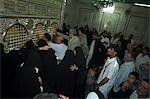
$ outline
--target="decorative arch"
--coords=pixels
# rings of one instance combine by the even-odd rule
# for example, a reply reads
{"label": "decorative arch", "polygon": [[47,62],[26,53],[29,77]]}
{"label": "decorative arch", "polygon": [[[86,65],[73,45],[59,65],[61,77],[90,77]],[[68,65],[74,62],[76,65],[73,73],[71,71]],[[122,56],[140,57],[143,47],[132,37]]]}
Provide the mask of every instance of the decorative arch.
{"label": "decorative arch", "polygon": [[41,34],[42,36],[45,32],[45,24],[43,23],[37,23],[33,29],[33,34],[39,35],[39,38]]}
{"label": "decorative arch", "polygon": [[28,38],[28,32],[25,26],[19,23],[16,23],[7,28],[5,34],[4,33],[4,38],[3,39],[5,43],[6,41],[7,45],[6,52],[8,52],[13,49],[18,48],[19,48],[25,44],[27,42]]}

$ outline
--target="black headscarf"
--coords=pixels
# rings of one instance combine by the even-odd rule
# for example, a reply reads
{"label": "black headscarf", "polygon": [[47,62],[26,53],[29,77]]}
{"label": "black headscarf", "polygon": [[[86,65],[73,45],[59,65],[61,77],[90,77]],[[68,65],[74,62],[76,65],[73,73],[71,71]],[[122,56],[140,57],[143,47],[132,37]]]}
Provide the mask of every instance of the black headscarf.
{"label": "black headscarf", "polygon": [[75,63],[78,68],[78,71],[76,71],[76,79],[75,83],[76,81],[75,86],[75,97],[78,98],[82,98],[80,97],[84,96],[84,91],[85,85],[84,87],[85,83],[86,71],[86,62],[83,51],[82,51],[81,47],[76,47],[75,49],[76,53],[75,58]]}
{"label": "black headscarf", "polygon": [[43,47],[47,45],[48,46],[47,42],[45,40],[41,39],[37,42],[38,46],[39,47]]}
{"label": "black headscarf", "polygon": [[57,85],[57,89],[58,93],[62,94],[66,96],[73,97],[74,85],[74,79],[75,75],[73,70],[72,72],[70,69],[70,66],[74,64],[74,55],[73,51],[69,50],[67,50],[64,57],[59,65],[57,69],[57,83],[56,81]]}
{"label": "black headscarf", "polygon": [[86,66],[86,61],[84,55],[84,54],[81,47],[76,47],[75,49],[76,53],[75,58],[75,64],[79,66],[79,68],[82,68],[80,69],[85,70],[86,68],[85,64]]}
{"label": "black headscarf", "polygon": [[19,49],[19,53],[21,53],[20,56],[21,54],[21,58],[22,60],[26,60],[28,55],[31,53],[29,52],[37,52],[38,51],[38,47],[34,44],[32,40],[30,40],[25,43],[25,48],[21,48]]}
{"label": "black headscarf", "polygon": [[37,49],[37,46],[32,42],[34,41],[30,40],[28,41],[27,41],[25,45],[28,49],[33,50]]}

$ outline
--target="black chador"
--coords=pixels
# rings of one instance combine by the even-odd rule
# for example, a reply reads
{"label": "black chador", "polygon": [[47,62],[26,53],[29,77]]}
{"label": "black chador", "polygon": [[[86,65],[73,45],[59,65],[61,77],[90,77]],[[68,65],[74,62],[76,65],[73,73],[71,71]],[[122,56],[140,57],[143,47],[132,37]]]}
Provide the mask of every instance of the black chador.
{"label": "black chador", "polygon": [[1,94],[1,98],[5,98],[8,97],[8,91],[9,89],[8,85],[10,77],[11,76],[8,76],[9,71],[8,73],[7,68],[8,70],[7,66],[6,62],[7,64],[6,54],[4,50],[4,45],[0,43],[0,56],[1,54],[0,58],[1,64],[0,63],[1,75],[1,89],[2,93]]}
{"label": "black chador", "polygon": [[5,60],[6,62],[5,61],[5,66],[2,67],[3,74],[2,72],[3,75],[1,76],[5,79],[1,79],[5,81],[3,88],[4,87],[6,88],[4,88],[6,93],[4,97],[7,98],[11,98],[12,94],[12,91],[15,91],[10,87],[13,86],[12,83],[17,72],[19,71],[20,65],[22,63],[21,54],[19,51],[20,50],[11,50],[10,52],[6,54]]}
{"label": "black chador", "polygon": [[76,70],[75,83],[75,97],[78,98],[82,98],[80,97],[84,96],[85,87],[85,83],[86,71],[86,61],[82,50],[81,47],[76,47],[75,50],[75,64],[78,68],[77,72]]}
{"label": "black chador", "polygon": [[71,71],[70,67],[74,65],[74,55],[73,51],[69,50],[67,50],[64,57],[59,65],[57,69],[57,90],[59,94],[61,94],[71,97],[73,97],[74,85],[75,72],[73,71]]}
{"label": "black chador", "polygon": [[[38,70],[36,70],[41,66],[40,56],[36,53],[38,52],[32,52],[31,50],[30,55],[29,53],[27,59],[24,60],[20,66],[20,68],[18,72],[17,72],[11,87],[13,89],[12,92],[12,96],[13,94],[12,98],[32,98],[37,94],[41,92],[40,89],[38,80],[37,75]],[[38,68],[36,69],[34,68]]]}
{"label": "black chador", "polygon": [[5,55],[5,66],[3,66],[2,71],[3,71],[2,75],[3,73],[2,77],[4,78],[3,80],[7,82],[3,83],[4,85],[5,93],[6,93],[3,97],[7,98],[11,98],[12,96],[16,96],[12,93],[16,93],[14,92],[17,91],[11,88],[11,87],[16,85],[11,84],[16,80],[16,74],[17,76],[19,71],[20,73],[21,68],[20,70],[20,66],[23,65],[21,64],[25,62],[28,56],[31,51],[31,49],[36,49],[36,47],[32,41],[33,40],[29,41],[26,43],[24,48],[17,49],[19,48],[10,51],[9,53]]}
{"label": "black chador", "polygon": [[106,52],[107,54],[107,51],[105,47],[102,42],[98,39],[97,39],[95,43],[92,57],[89,63],[89,66],[94,65],[98,66],[102,66],[104,62],[104,60],[107,56]]}
{"label": "black chador", "polygon": [[49,93],[54,91],[55,87],[55,78],[56,70],[57,62],[55,54],[54,56],[54,51],[51,49],[47,49],[49,50],[39,50],[39,54],[41,59],[42,64],[41,68],[41,72],[44,86],[43,86],[45,90],[45,92],[49,92]]}

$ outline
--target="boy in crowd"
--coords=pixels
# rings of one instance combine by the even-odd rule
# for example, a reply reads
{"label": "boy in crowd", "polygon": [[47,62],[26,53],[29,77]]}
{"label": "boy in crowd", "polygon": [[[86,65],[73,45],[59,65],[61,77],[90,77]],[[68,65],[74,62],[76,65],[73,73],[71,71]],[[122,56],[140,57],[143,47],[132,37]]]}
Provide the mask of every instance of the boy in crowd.
{"label": "boy in crowd", "polygon": [[118,92],[116,92],[112,91],[112,98],[127,98],[135,91],[136,87],[136,83],[139,77],[138,73],[136,72],[131,72],[129,75],[127,80],[120,84],[120,86],[118,88]]}

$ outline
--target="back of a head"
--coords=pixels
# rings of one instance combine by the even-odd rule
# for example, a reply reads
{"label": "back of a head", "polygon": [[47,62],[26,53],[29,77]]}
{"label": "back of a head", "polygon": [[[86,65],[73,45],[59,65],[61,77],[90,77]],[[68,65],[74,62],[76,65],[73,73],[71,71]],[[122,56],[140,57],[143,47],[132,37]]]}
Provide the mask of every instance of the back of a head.
{"label": "back of a head", "polygon": [[26,42],[25,45],[28,49],[35,49],[36,47],[32,40],[30,40]]}
{"label": "back of a head", "polygon": [[94,92],[91,92],[87,95],[86,99],[99,99],[98,95]]}
{"label": "back of a head", "polygon": [[52,42],[57,43],[61,43],[65,40],[64,39],[60,34],[59,36],[58,34],[54,36]]}
{"label": "back of a head", "polygon": [[46,41],[42,39],[41,39],[37,42],[38,46],[39,47],[43,47],[48,45]]}
{"label": "back of a head", "polygon": [[51,37],[49,33],[45,33],[44,36],[47,41],[51,41]]}
{"label": "back of a head", "polygon": [[58,95],[53,93],[47,94],[49,93],[44,93],[36,95],[33,99],[58,99]]}

